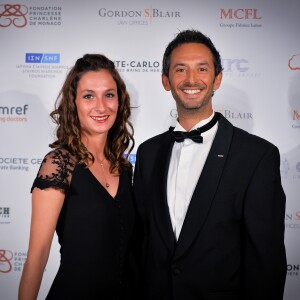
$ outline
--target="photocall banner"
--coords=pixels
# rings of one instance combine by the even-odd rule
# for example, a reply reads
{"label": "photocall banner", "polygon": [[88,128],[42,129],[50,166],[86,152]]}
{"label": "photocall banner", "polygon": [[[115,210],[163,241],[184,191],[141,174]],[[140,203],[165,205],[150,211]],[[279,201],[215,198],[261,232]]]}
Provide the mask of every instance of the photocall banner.
{"label": "photocall banner", "polygon": [[[210,37],[220,52],[224,69],[222,86],[213,96],[213,107],[235,125],[274,143],[280,149],[282,182],[287,198],[285,222],[286,228],[285,238],[288,266],[284,300],[297,300],[300,294],[300,132],[300,41],[299,37],[300,19],[300,2],[296,0],[254,0],[250,1],[226,0],[147,1],[141,0],[124,1],[34,0],[12,1],[0,0],[0,39],[1,43],[0,68],[0,178],[0,298],[4,300],[17,299],[19,281],[27,253],[31,213],[31,198],[30,189],[44,155],[51,149],[47,146],[54,140],[54,125],[50,120],[49,114],[53,109],[56,98],[68,71],[78,58],[87,53],[101,53],[112,59],[126,83],[133,105],[132,120],[135,131],[136,147],[129,158],[134,166],[136,149],[141,142],[166,130],[175,123],[177,115],[175,103],[170,93],[165,91],[161,83],[162,57],[167,45],[180,30],[197,29]],[[59,266],[59,246],[55,235],[38,299],[45,298]],[[89,255],[89,249],[82,246],[82,255]]]}

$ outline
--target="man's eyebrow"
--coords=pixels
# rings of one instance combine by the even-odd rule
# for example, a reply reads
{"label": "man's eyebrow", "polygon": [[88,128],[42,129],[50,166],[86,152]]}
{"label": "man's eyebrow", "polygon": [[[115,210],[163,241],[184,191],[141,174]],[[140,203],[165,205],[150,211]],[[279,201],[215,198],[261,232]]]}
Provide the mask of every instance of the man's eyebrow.
{"label": "man's eyebrow", "polygon": [[[198,66],[209,66],[209,63],[206,61],[202,61],[204,62],[199,62],[195,64]],[[178,62],[180,63],[176,63],[173,67],[173,69],[179,66],[179,67],[182,66],[186,66],[187,64],[183,62]]]}
{"label": "man's eyebrow", "polygon": [[175,68],[179,66],[184,66],[187,64],[183,63],[177,63],[172,67]]}

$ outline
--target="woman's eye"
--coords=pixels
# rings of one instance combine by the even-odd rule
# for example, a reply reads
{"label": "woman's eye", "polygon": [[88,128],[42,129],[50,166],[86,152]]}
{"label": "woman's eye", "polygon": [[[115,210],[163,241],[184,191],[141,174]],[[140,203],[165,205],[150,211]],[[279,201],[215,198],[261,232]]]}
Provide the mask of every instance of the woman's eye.
{"label": "woman's eye", "polygon": [[107,92],[106,97],[111,98],[115,97],[115,94],[113,93],[108,93]]}
{"label": "woman's eye", "polygon": [[84,95],[83,98],[86,99],[91,99],[94,97],[90,94],[86,94],[88,95]]}

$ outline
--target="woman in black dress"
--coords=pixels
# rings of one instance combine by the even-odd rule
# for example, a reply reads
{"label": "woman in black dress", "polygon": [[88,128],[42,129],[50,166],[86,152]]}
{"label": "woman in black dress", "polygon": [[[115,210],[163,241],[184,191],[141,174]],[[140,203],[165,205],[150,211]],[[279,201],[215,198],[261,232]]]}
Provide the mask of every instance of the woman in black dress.
{"label": "woman in black dress", "polygon": [[59,269],[46,299],[74,300],[79,299],[131,299],[133,290],[130,266],[130,244],[134,223],[134,210],[131,189],[131,165],[124,156],[125,151],[130,152],[134,145],[132,125],[129,120],[130,114],[130,99],[125,86],[113,63],[103,55],[87,54],[78,60],[67,76],[58,98],[56,108],[50,115],[57,124],[57,140],[49,146],[54,149],[45,156],[32,187],[32,218],[28,253],[19,288],[19,300],[37,299],[38,292],[49,254],[54,231],[56,230],[61,248],[61,261]]}

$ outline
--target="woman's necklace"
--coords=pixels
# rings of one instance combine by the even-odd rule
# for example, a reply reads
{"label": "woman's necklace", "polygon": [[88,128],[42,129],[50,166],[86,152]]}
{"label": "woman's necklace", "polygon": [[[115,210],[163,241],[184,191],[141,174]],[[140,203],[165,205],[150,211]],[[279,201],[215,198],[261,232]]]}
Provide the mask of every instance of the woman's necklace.
{"label": "woman's necklace", "polygon": [[103,162],[105,158],[104,158],[100,161],[99,161],[101,166],[105,181],[105,185],[107,189],[108,187],[109,189],[110,185],[107,181],[106,174],[105,176],[104,166]]}

